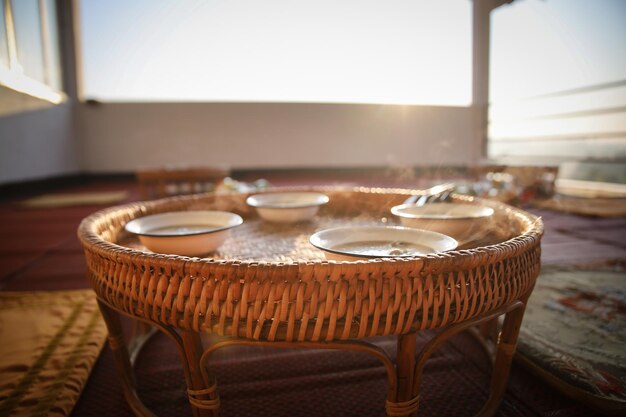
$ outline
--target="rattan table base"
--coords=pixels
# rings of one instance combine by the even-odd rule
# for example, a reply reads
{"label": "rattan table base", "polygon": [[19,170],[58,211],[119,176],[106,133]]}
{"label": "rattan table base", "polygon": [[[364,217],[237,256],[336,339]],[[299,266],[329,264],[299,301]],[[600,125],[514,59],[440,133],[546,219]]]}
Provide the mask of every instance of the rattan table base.
{"label": "rattan table base", "polygon": [[[119,206],[99,212],[85,219],[78,230],[84,248],[90,277],[109,331],[109,345],[114,352],[128,402],[138,416],[153,416],[136,395],[130,353],[122,335],[120,314],[133,317],[148,326],[153,326],[169,336],[178,348],[187,382],[189,400],[194,417],[218,416],[220,403],[216,380],[210,372],[210,356],[217,350],[233,344],[352,350],[367,353],[379,359],[387,371],[388,387],[386,408],[388,416],[414,416],[418,413],[420,384],[425,363],[434,350],[452,335],[478,325],[484,336],[495,340],[493,377],[489,399],[477,416],[494,415],[504,393],[525,305],[539,272],[541,221],[530,214],[499,203],[483,202],[496,210],[493,223],[480,240],[461,250],[412,258],[378,259],[354,262],[325,261],[322,253],[308,244],[308,237],[313,231],[342,224],[394,224],[389,208],[404,201],[414,191],[390,189],[344,189],[324,188],[331,201],[313,221],[291,225],[274,225],[262,222],[245,204],[246,194],[192,196]],[[245,222],[211,258],[192,258],[149,253],[123,231],[124,224],[133,218],[159,212],[193,209],[216,209],[232,211],[244,216]],[[398,352],[395,362],[382,350],[362,339],[391,334],[397,336]],[[435,327],[443,330],[416,353],[416,333]],[[203,346],[204,334],[222,335],[221,341]],[[500,331],[493,335],[498,316],[505,316]],[[455,196],[456,200],[473,203],[472,199]]]}

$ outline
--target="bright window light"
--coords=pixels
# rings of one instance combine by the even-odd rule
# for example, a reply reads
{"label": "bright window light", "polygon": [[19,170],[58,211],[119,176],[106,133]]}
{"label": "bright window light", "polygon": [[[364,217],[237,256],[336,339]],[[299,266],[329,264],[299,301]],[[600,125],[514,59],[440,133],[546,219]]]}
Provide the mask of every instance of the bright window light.
{"label": "bright window light", "polygon": [[178,1],[156,0],[82,0],[80,4],[83,77],[83,97],[106,101],[193,101],[386,103],[467,106],[471,100],[471,0],[396,0],[392,2],[376,0],[235,0],[184,0]]}
{"label": "bright window light", "polygon": [[618,159],[626,158],[626,24],[626,2],[622,0],[522,0],[497,8],[491,15],[491,43],[489,156],[497,158],[530,157],[543,156],[558,160],[593,158]]}

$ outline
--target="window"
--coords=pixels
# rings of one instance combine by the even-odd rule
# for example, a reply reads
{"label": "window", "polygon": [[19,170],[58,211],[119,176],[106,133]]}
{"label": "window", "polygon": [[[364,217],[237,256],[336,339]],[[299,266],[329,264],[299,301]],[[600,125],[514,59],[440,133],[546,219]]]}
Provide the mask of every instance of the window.
{"label": "window", "polygon": [[52,0],[0,0],[0,4],[2,9],[0,27],[2,33],[0,37],[0,85],[42,99],[55,103],[61,102],[64,97],[61,92],[61,76],[58,37],[58,25],[56,15],[56,2]]}
{"label": "window", "polygon": [[230,101],[399,103],[468,106],[471,100],[471,2],[467,0],[395,0],[391,2],[376,0],[237,0],[183,0],[179,1],[151,0],[81,0],[81,28],[84,97],[107,101]]}
{"label": "window", "polygon": [[499,8],[492,12],[491,99],[489,137],[489,156],[495,158],[525,158],[535,160],[543,156],[548,160],[626,158],[626,24],[626,2],[619,0],[552,0],[548,1],[524,0]]}
{"label": "window", "polygon": [[44,62],[44,50],[42,40],[42,34],[38,0],[20,0],[11,2],[17,53],[17,61],[19,64],[19,69],[24,75],[45,84],[45,78],[46,70]]}

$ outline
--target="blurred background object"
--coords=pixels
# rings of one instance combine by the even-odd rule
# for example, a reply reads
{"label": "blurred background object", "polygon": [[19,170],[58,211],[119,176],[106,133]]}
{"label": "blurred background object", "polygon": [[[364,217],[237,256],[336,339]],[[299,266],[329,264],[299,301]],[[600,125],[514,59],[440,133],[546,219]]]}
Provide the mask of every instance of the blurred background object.
{"label": "blurred background object", "polygon": [[223,167],[190,167],[188,168],[167,168],[141,169],[136,172],[136,177],[139,183],[141,197],[145,199],[161,198],[170,196],[197,193],[208,192],[213,191],[218,183],[230,174],[230,169]]}

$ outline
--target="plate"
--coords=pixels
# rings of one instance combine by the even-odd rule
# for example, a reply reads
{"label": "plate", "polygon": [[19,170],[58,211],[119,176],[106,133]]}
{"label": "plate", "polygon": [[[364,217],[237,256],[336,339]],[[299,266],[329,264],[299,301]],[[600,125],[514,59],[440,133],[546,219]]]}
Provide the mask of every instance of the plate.
{"label": "plate", "polygon": [[323,230],[313,234],[310,238],[310,243],[325,253],[327,259],[336,260],[346,260],[350,261],[377,258],[414,257],[434,253],[448,251],[456,248],[458,244],[456,240],[443,234],[426,230],[397,226],[368,226],[352,227],[348,226]]}

